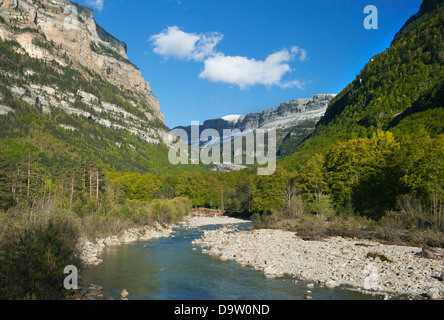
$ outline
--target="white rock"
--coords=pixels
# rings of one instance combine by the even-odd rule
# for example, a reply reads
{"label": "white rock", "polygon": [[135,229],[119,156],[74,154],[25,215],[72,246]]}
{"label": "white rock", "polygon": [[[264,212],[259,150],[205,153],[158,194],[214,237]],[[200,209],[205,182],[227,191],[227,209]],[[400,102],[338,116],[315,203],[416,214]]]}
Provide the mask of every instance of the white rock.
{"label": "white rock", "polygon": [[339,286],[340,285],[336,282],[332,280],[329,280],[325,282],[325,286],[328,288],[333,289]]}
{"label": "white rock", "polygon": [[440,299],[440,292],[439,288],[434,287],[430,289],[427,293],[427,297],[431,300],[436,300]]}

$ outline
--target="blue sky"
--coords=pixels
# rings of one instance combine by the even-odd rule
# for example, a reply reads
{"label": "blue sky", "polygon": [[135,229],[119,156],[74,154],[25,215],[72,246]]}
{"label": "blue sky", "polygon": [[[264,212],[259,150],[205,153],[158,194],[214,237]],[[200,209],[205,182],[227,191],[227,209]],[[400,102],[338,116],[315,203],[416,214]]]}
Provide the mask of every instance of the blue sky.
{"label": "blue sky", "polygon": [[[171,128],[180,125],[190,125],[191,121],[202,121],[232,114],[243,114],[276,107],[282,102],[298,98],[307,98],[319,93],[338,93],[352,81],[372,56],[388,48],[394,36],[410,16],[419,10],[421,0],[231,0],[79,0],[78,2],[93,8],[97,22],[114,36],[127,43],[129,59],[137,65],[159,100],[167,125]],[[378,10],[378,29],[364,29],[364,19],[369,15],[364,13],[366,5],[374,5]]]}

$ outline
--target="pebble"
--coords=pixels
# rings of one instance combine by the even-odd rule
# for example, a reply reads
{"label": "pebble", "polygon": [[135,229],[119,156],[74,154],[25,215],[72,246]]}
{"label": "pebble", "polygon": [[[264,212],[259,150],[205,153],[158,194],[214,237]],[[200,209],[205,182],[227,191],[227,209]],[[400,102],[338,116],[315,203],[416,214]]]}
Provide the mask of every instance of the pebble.
{"label": "pebble", "polygon": [[[437,275],[436,270],[443,270],[444,260],[434,259],[428,259],[420,256],[421,248],[381,244],[375,241],[334,237],[329,238],[318,241],[305,241],[293,232],[278,230],[257,229],[246,231],[239,231],[233,226],[225,226],[219,229],[204,232],[201,238],[192,242],[196,245],[206,249],[204,253],[234,261],[242,265],[248,265],[265,273],[267,277],[278,276],[284,274],[288,275],[299,281],[310,281],[309,285],[314,282],[331,289],[341,286],[354,288],[363,291],[389,295],[395,297],[405,295],[412,298],[419,299],[424,296],[435,299],[444,291],[444,283]],[[367,258],[368,254],[375,252],[390,259],[390,262]],[[201,217],[199,223],[212,224],[210,217]],[[444,249],[435,249],[439,252],[444,253]]]}
{"label": "pebble", "polygon": [[123,298],[127,298],[127,297],[129,294],[125,288],[121,293],[121,297]]}

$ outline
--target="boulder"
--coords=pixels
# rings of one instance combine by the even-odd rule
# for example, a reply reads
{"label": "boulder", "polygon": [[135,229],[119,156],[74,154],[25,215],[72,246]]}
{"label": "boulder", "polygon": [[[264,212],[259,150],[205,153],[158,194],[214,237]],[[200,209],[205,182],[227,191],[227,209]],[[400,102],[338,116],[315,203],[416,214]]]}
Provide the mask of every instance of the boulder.
{"label": "boulder", "polygon": [[432,300],[436,300],[440,299],[440,292],[439,288],[433,287],[435,288],[431,288],[427,293],[427,295],[428,299]]}
{"label": "boulder", "polygon": [[325,282],[325,286],[330,289],[333,289],[339,286],[339,285],[336,281],[332,280],[328,280]]}
{"label": "boulder", "polygon": [[121,297],[124,298],[126,298],[129,294],[125,288],[121,293]]}

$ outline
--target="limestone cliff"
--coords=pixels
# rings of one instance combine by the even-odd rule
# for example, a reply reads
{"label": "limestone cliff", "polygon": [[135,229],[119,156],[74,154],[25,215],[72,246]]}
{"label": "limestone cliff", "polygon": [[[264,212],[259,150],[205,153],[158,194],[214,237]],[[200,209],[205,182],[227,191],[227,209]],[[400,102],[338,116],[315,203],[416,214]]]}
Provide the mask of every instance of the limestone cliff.
{"label": "limestone cliff", "polygon": [[[46,110],[50,112],[49,106],[55,106],[80,115],[92,118],[103,125],[120,127],[150,142],[167,142],[168,131],[165,124],[163,115],[160,111],[159,101],[152,92],[149,83],[144,80],[139,69],[128,60],[126,44],[112,36],[96,23],[92,10],[68,0],[0,0],[0,38],[5,41],[15,41],[21,45],[16,51],[41,60],[57,62],[61,66],[68,66],[81,71],[87,79],[91,72],[99,75],[106,81],[122,92],[125,92],[125,97],[115,92],[128,103],[141,112],[130,114],[111,101],[104,101],[103,97],[83,91],[79,88],[79,95],[83,98],[83,102],[101,112],[112,114],[104,119],[76,109],[69,96],[63,98],[52,96],[50,92],[54,91],[63,96],[63,92],[59,93],[56,88],[45,88],[38,84],[32,84],[11,88],[11,92],[22,99],[27,97],[19,93],[27,92],[28,101],[34,101],[36,97],[41,101],[47,101]],[[150,122],[157,123],[155,130]],[[121,119],[113,120],[113,114]],[[125,122],[122,126],[122,114]],[[142,112],[145,117],[139,117]]]}
{"label": "limestone cliff", "polygon": [[[245,133],[258,130],[265,130],[276,129],[279,144],[291,138],[298,138],[314,131],[314,125],[325,113],[330,102],[335,96],[334,94],[320,94],[307,99],[297,99],[280,104],[277,108],[267,109],[260,113],[248,113],[245,115],[231,115],[217,119],[206,120],[199,128],[200,132],[207,129],[214,129],[218,131],[220,136],[223,137],[223,130],[227,129],[231,130],[238,129]],[[201,147],[206,146],[210,143],[214,143],[217,141],[213,140],[211,141],[198,141]],[[177,127],[183,129],[187,132],[189,137],[191,137],[191,127]],[[223,140],[232,138],[225,136]],[[197,143],[190,140],[189,143]]]}

